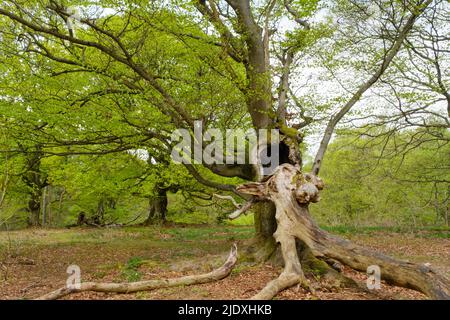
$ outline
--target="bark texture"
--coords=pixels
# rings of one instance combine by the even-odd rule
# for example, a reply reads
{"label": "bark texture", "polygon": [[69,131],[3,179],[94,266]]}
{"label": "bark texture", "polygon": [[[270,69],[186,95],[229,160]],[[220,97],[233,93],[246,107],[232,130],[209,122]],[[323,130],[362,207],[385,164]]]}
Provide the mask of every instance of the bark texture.
{"label": "bark texture", "polygon": [[237,261],[237,246],[234,244],[227,259],[222,266],[206,274],[193,275],[170,279],[152,280],[143,281],[128,283],[101,283],[91,282],[81,283],[78,288],[70,286],[71,287],[66,286],[37,298],[37,300],[55,300],[73,293],[88,291],[119,293],[130,293],[170,287],[183,286],[206,283],[220,280],[228,276],[231,272]]}

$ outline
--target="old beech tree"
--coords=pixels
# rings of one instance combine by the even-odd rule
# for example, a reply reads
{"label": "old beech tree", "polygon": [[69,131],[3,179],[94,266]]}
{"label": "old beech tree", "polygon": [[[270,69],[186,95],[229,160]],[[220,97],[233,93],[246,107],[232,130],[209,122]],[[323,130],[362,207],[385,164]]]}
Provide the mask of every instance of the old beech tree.
{"label": "old beech tree", "polygon": [[[4,0],[0,6],[2,49],[7,54],[30,66],[28,71],[45,79],[38,95],[50,95],[48,100],[22,95],[22,101],[34,100],[41,107],[31,110],[37,113],[54,98],[52,106],[38,115],[44,124],[34,129],[45,153],[54,154],[118,152],[140,148],[170,152],[170,132],[178,127],[194,131],[194,121],[201,120],[205,128],[237,127],[246,121],[255,129],[277,129],[282,136],[279,145],[266,144],[266,148],[277,148],[283,161],[270,175],[261,175],[259,165],[185,165],[188,172],[206,186],[238,195],[246,200],[231,217],[235,217],[252,207],[255,213],[255,239],[242,252],[242,258],[281,261],[285,270],[257,294],[255,299],[270,299],[283,289],[300,284],[313,291],[315,286],[306,279],[309,272],[319,273],[335,286],[354,284],[338,271],[342,264],[364,273],[369,265],[379,265],[382,278],[392,284],[419,290],[432,298],[449,299],[450,291],[448,281],[428,267],[397,260],[371,251],[329,234],[318,227],[309,214],[308,205],[318,201],[324,183],[318,176],[328,145],[337,126],[387,73],[406,46],[413,46],[415,39],[430,21],[441,19],[444,11],[448,13],[448,3],[438,0],[376,1],[342,0],[333,1],[277,0],[254,1],[246,0],[141,1],[104,1],[101,5],[108,9],[93,18],[93,12],[102,8],[88,6],[82,1]],[[63,288],[42,298],[55,298],[81,290],[129,292],[154,288],[211,281],[227,276],[236,261],[236,251],[233,247],[230,257],[222,267],[209,274],[162,281],[147,281],[130,284],[83,283],[78,289]],[[335,60],[347,69],[352,84],[346,87],[341,96],[327,102],[323,97],[329,94],[326,86],[317,91],[308,88],[309,82],[299,78],[307,74],[309,64],[321,60]],[[301,146],[306,132],[315,124],[322,125],[322,136],[311,172],[303,172]],[[86,123],[76,124],[80,110],[99,101],[109,107],[95,115],[120,126],[121,130],[101,130],[101,122],[91,127]],[[223,177],[239,177],[250,182],[237,187],[207,178],[204,169]],[[44,91],[43,87],[64,78],[68,83],[62,91]],[[56,110],[55,103],[62,104],[64,110]],[[73,77],[81,74],[83,78],[77,82]]]}

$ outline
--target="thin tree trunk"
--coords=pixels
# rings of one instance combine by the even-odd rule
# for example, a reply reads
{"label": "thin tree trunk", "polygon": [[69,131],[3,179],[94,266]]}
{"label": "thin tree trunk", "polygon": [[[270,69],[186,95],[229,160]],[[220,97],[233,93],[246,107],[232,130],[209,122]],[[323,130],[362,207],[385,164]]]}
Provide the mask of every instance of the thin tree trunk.
{"label": "thin tree trunk", "polygon": [[8,159],[8,155],[5,155],[5,159],[4,166],[5,164],[4,178],[2,182],[1,188],[0,193],[1,191],[0,198],[0,209],[2,205],[6,196],[7,188],[8,190],[9,178],[9,170],[8,165],[9,167]]}
{"label": "thin tree trunk", "polygon": [[444,220],[447,227],[449,227],[450,225],[449,217],[450,205],[449,198],[450,200],[450,184],[447,189],[447,195],[446,199],[444,203],[445,210],[444,215]]}
{"label": "thin tree trunk", "polygon": [[46,216],[47,216],[46,221],[48,225],[51,225],[52,223],[52,207],[51,205],[53,200],[51,199],[53,198],[52,195],[53,187],[52,189],[50,185],[48,186],[47,187],[47,199]]}
{"label": "thin tree trunk", "polygon": [[92,221],[94,225],[101,226],[104,222],[104,217],[106,210],[106,205],[107,199],[104,197],[102,197],[99,201],[97,207],[97,209],[94,216],[92,217]]}
{"label": "thin tree trunk", "polygon": [[415,10],[409,17],[405,24],[399,32],[398,36],[392,44],[391,48],[387,51],[381,64],[377,70],[366,82],[362,84],[349,100],[336,114],[332,116],[328,123],[323,137],[313,163],[313,167],[312,171],[314,175],[318,175],[323,161],[324,156],[336,127],[340,121],[354,106],[361,98],[365,92],[371,88],[381,77],[390,65],[401,49],[404,42],[414,25],[417,19],[430,4],[433,0],[426,0],[419,9]]}
{"label": "thin tree trunk", "polygon": [[59,197],[58,204],[58,211],[57,216],[58,214],[58,220],[60,216],[61,218],[62,213],[62,209],[64,197],[66,192],[65,188],[63,187],[62,191]]}
{"label": "thin tree trunk", "polygon": [[252,243],[248,249],[248,253],[252,253],[253,259],[259,262],[264,262],[271,258],[274,254],[277,248],[277,244],[273,235],[277,227],[277,223],[275,217],[276,209],[274,205],[271,201],[265,201],[255,205],[254,214],[254,218],[255,236]]}

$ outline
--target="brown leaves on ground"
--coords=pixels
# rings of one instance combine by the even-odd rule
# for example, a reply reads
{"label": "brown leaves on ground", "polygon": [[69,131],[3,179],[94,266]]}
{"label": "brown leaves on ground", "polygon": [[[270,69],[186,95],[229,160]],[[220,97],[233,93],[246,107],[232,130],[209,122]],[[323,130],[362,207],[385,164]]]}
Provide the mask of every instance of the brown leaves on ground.
{"label": "brown leaves on ground", "polygon": [[[100,230],[86,229],[64,230],[37,230],[17,231],[0,235],[0,299],[30,299],[55,289],[64,285],[67,278],[66,270],[69,265],[75,264],[80,266],[82,281],[113,282],[130,281],[126,272],[129,260],[138,256],[140,263],[134,270],[139,279],[171,278],[191,274],[196,274],[209,271],[222,263],[232,242],[238,239],[243,239],[251,235],[250,227],[208,227],[194,226],[180,230],[172,227],[161,230],[156,228],[133,228]],[[162,289],[131,294],[112,294],[85,292],[66,297],[66,299],[244,299],[252,296],[264,287],[266,283],[277,277],[281,270],[269,265],[253,266],[242,263],[237,265],[230,277],[217,282],[200,285]],[[419,263],[427,263],[448,276],[450,271],[450,239],[444,238],[421,237],[417,235],[386,232],[382,231],[369,234],[358,234],[350,236],[351,240],[381,252]],[[279,294],[275,299],[426,299],[424,295],[416,291],[390,286],[383,282],[380,290],[365,290],[367,275],[345,268],[344,273],[358,282],[361,288],[357,289],[327,289],[323,286],[313,294],[301,287],[294,287]]]}

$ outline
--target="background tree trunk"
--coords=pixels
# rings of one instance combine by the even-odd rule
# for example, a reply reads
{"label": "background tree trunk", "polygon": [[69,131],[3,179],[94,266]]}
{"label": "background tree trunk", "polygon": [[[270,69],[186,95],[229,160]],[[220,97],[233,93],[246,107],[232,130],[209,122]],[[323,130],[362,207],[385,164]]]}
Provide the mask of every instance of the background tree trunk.
{"label": "background tree trunk", "polygon": [[365,272],[369,266],[377,266],[381,272],[381,279],[386,280],[388,283],[420,291],[434,299],[450,299],[450,286],[446,278],[425,265],[412,263],[395,259],[357,245],[349,241],[330,234],[321,229],[312,218],[309,212],[309,204],[319,201],[319,190],[323,190],[324,184],[320,179],[310,174],[303,174],[298,167],[289,164],[285,164],[280,166],[274,175],[265,182],[248,183],[238,187],[238,191],[264,199],[269,199],[273,201],[277,209],[276,213],[277,229],[274,236],[281,248],[282,257],[284,261],[284,270],[278,278],[268,283],[264,289],[253,298],[258,299],[271,299],[279,292],[297,283],[309,285],[304,273],[305,264],[301,263],[302,258],[298,253],[298,240],[305,248],[301,251],[309,250],[312,256],[323,261],[337,261],[355,270]]}

